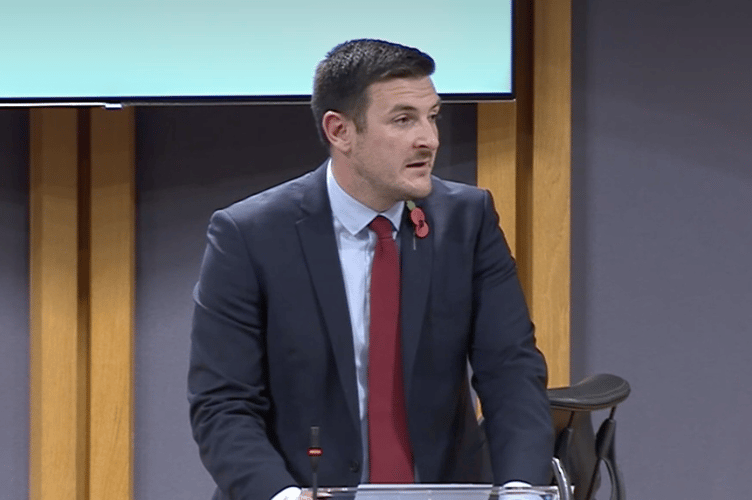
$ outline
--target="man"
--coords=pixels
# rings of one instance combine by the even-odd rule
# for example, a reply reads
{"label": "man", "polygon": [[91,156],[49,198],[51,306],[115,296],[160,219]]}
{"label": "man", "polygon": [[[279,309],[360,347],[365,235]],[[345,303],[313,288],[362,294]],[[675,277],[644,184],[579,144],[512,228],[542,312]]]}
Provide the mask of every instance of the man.
{"label": "man", "polygon": [[[326,486],[356,485],[361,482],[548,482],[553,436],[545,390],[546,364],[535,346],[533,330],[516,275],[516,271],[488,192],[430,176],[439,142],[436,123],[441,103],[431,81],[434,60],[416,49],[376,40],[356,40],[336,46],[317,67],[311,106],[321,138],[329,149],[330,159],[317,170],[214,213],[208,229],[208,244],[196,289],[189,381],[192,428],[203,462],[219,486],[215,498],[268,499],[294,498],[313,479],[307,451],[311,426],[320,426],[321,458],[318,484]],[[473,384],[482,401],[488,443],[475,419],[468,387],[467,359],[473,367]]]}

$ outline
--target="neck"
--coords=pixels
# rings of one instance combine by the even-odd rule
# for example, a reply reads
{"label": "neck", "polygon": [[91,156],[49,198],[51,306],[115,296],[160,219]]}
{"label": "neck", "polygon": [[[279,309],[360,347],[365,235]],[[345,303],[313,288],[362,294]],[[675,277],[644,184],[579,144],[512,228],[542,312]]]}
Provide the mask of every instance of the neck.
{"label": "neck", "polygon": [[383,212],[392,207],[397,201],[391,200],[380,199],[374,195],[373,190],[362,180],[352,174],[352,169],[346,158],[338,158],[332,155],[331,167],[333,176],[337,183],[346,193],[359,202],[371,209],[377,212]]}

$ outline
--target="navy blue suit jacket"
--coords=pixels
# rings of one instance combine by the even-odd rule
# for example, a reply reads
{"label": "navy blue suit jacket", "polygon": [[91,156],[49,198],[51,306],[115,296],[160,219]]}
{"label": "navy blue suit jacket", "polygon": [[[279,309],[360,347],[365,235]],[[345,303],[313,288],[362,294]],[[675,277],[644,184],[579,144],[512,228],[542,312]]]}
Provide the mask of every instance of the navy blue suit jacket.
{"label": "navy blue suit jacket", "polygon": [[[216,497],[267,500],[286,486],[311,483],[311,467],[306,453],[311,425],[320,426],[323,455],[319,470],[320,486],[356,485],[360,480],[362,451],[352,334],[323,166],[312,172],[214,213],[208,231],[208,243],[196,289],[188,388],[192,429],[203,462],[219,487]],[[515,479],[537,484],[548,483],[553,436],[545,390],[546,365],[535,345],[533,329],[516,274],[516,267],[502,234],[491,197],[486,191],[433,177],[433,193],[416,203],[424,210],[431,231],[425,239],[416,238],[406,210],[399,236],[401,240],[401,314],[403,363],[409,434],[420,482],[504,482]],[[473,367],[473,383],[483,405],[487,442],[475,419],[469,394],[467,359]]]}

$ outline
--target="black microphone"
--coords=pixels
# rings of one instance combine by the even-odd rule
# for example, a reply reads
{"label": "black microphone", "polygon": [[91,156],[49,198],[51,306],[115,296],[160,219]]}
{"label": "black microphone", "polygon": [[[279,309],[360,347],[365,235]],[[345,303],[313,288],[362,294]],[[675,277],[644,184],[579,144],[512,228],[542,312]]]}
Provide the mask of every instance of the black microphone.
{"label": "black microphone", "polygon": [[311,463],[312,471],[312,496],[313,500],[317,500],[318,481],[317,472],[320,459],[322,455],[322,450],[320,446],[319,431],[319,426],[312,426],[310,430],[310,445],[308,449],[308,455]]}

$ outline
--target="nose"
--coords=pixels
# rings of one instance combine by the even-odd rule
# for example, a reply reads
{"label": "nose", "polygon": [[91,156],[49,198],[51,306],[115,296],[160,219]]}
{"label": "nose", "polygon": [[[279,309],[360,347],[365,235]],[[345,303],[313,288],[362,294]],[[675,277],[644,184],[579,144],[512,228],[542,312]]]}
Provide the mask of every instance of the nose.
{"label": "nose", "polygon": [[437,150],[439,146],[439,135],[437,126],[435,120],[428,118],[422,120],[418,136],[417,137],[416,146],[420,149],[424,148],[433,151]]}

